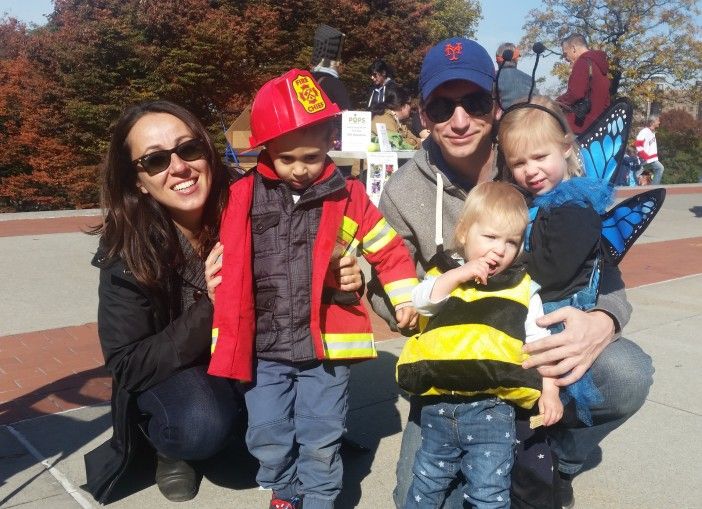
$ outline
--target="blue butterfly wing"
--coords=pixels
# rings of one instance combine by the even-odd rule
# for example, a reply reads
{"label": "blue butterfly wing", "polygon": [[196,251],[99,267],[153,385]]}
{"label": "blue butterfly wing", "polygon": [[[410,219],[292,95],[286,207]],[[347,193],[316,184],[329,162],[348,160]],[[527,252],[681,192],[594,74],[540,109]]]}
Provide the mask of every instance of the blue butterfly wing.
{"label": "blue butterfly wing", "polygon": [[578,136],[577,140],[579,144],[586,176],[611,182],[616,174],[622,162],[633,117],[633,107],[627,99],[620,98],[604,112],[597,119],[586,131]]}
{"label": "blue butterfly wing", "polygon": [[638,194],[622,202],[603,215],[602,222],[602,238],[605,249],[605,254],[609,262],[615,265],[619,263],[629,249],[648,226],[661,208],[665,198],[665,189],[660,188]]}

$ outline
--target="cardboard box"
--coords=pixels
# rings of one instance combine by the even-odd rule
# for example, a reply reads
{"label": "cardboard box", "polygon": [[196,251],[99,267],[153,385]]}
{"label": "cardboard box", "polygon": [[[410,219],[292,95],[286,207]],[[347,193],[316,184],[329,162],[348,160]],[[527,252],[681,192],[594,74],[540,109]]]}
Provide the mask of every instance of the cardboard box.
{"label": "cardboard box", "polygon": [[238,153],[249,148],[249,138],[251,134],[250,129],[250,117],[251,107],[249,104],[242,112],[232,123],[225,133],[225,137],[229,143],[235,150]]}

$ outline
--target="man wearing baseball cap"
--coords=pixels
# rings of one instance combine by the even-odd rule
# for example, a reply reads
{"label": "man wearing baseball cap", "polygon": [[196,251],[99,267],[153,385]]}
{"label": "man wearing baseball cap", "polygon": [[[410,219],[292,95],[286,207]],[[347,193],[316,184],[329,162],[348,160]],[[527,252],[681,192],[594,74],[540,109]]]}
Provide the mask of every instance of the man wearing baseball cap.
{"label": "man wearing baseball cap", "polygon": [[[455,37],[441,41],[430,49],[424,59],[419,78],[421,120],[431,134],[414,157],[390,177],[381,196],[380,208],[387,221],[404,239],[415,261],[420,279],[434,265],[435,255],[450,247],[453,233],[468,191],[478,183],[496,178],[496,156],[492,133],[501,112],[493,97],[495,74],[491,57],[483,47],[468,38]],[[643,403],[652,382],[652,360],[634,343],[618,336],[630,317],[631,307],[627,301],[620,273],[616,267],[603,270],[602,290],[595,309],[588,313],[565,307],[539,320],[541,327],[564,321],[565,331],[528,345],[529,358],[524,364],[524,368],[537,368],[543,376],[563,377],[558,385],[567,385],[578,379],[589,368],[605,399],[603,406],[593,409],[594,426],[576,429],[577,419],[566,418],[548,430],[553,450],[558,457],[556,481],[560,488],[553,490],[548,451],[539,453],[550,467],[538,469],[515,465],[512,472],[512,507],[573,507],[572,479],[603,438],[637,411]],[[411,397],[409,419],[403,434],[394,499],[398,508],[402,508],[412,479],[412,464],[421,440],[420,430],[421,398]],[[369,297],[375,311],[394,326],[383,293],[374,279],[368,285]],[[463,508],[462,490],[457,489],[449,495],[444,508]],[[528,454],[519,450],[519,463],[534,453],[533,447]]]}

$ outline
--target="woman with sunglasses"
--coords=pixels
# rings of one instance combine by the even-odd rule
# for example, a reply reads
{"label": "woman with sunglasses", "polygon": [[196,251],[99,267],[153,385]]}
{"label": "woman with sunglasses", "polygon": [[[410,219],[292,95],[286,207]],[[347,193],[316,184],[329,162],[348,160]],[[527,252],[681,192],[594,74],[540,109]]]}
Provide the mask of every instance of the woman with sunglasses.
{"label": "woman with sunglasses", "polygon": [[[226,445],[241,421],[242,399],[230,380],[206,375],[210,352],[213,307],[206,293],[205,260],[212,267],[222,247],[217,245],[221,213],[226,204],[230,180],[205,128],[188,110],[167,101],[141,103],[126,110],[115,125],[102,175],[103,224],[92,232],[100,236],[100,245],[92,264],[100,269],[98,316],[98,331],[107,369],[112,374],[112,438],[85,456],[88,491],[101,503],[109,502],[132,465],[143,465],[150,457],[156,456],[156,482],[162,494],[171,501],[191,500],[198,491],[199,477],[190,462],[211,457]],[[362,287],[361,270],[354,257],[345,257],[338,261],[337,276],[342,290],[354,291]]]}
{"label": "woman with sunglasses", "polygon": [[201,123],[186,109],[164,100],[140,104],[126,110],[116,123],[102,174],[103,224],[92,233],[100,234],[100,246],[92,264],[100,269],[98,316],[98,330],[107,370],[112,374],[112,439],[86,455],[87,488],[101,504],[108,501],[131,464],[143,464],[154,452],[157,459],[156,481],[162,494],[171,501],[190,500],[197,494],[199,479],[190,461],[208,458],[220,450],[231,436],[240,414],[240,397],[229,380],[209,376],[206,372],[209,360],[213,306],[208,298],[204,274],[204,260],[217,241],[220,215],[227,199],[229,181],[213,144]]}

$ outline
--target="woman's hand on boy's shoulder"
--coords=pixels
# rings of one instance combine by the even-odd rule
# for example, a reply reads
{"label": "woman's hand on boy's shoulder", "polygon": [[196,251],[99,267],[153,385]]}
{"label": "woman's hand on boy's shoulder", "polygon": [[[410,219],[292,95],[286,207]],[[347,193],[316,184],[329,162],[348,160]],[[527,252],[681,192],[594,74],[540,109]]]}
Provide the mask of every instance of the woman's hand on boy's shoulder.
{"label": "woman's hand on boy's shoulder", "polygon": [[205,260],[205,279],[207,286],[207,292],[210,300],[214,305],[215,299],[215,290],[222,280],[222,276],[218,274],[220,273],[222,266],[224,246],[219,242],[217,242]]}

